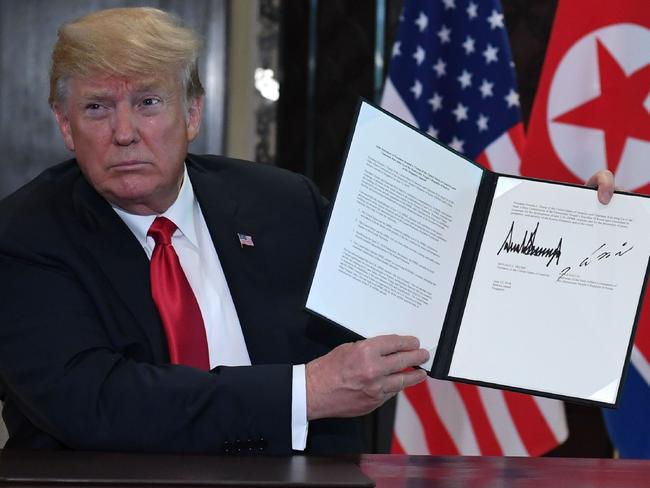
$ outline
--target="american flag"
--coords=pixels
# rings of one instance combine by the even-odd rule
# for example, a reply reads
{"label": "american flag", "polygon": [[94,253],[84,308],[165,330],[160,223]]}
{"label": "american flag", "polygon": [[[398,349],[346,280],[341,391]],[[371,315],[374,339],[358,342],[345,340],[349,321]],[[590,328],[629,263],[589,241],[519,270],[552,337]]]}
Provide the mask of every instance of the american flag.
{"label": "american flag", "polygon": [[[405,0],[397,39],[393,47],[389,75],[384,88],[382,107],[485,166],[501,173],[518,174],[524,140],[514,68],[510,53],[503,15],[498,0]],[[451,455],[540,455],[564,441],[568,434],[562,402],[514,393],[430,379],[398,395],[392,450],[397,453]]]}
{"label": "american flag", "polygon": [[254,244],[251,236],[239,233],[237,233],[241,248],[242,247],[247,246],[254,247]]}

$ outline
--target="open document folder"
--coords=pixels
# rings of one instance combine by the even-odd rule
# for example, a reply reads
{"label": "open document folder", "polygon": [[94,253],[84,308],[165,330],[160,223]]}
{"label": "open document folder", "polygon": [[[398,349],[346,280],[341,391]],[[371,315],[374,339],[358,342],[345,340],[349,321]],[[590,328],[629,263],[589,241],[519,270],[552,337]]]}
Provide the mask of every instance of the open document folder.
{"label": "open document folder", "polygon": [[628,361],[646,281],[650,251],[650,201],[646,196],[616,193],[608,206],[600,204],[593,189],[547,181],[508,176],[485,170],[418,130],[365,101],[361,102],[305,308],[365,337],[393,333],[417,336],[432,358],[425,366],[431,376],[611,407],[616,405]]}

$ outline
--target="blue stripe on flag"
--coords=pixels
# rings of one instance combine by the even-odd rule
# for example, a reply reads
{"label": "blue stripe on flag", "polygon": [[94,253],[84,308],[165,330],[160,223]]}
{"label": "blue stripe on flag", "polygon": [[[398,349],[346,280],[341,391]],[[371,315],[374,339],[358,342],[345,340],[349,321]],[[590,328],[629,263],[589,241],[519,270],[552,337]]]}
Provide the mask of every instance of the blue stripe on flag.
{"label": "blue stripe on flag", "polygon": [[618,410],[603,410],[604,419],[612,442],[617,447],[621,458],[650,458],[650,387],[641,376],[631,363],[619,406]]}

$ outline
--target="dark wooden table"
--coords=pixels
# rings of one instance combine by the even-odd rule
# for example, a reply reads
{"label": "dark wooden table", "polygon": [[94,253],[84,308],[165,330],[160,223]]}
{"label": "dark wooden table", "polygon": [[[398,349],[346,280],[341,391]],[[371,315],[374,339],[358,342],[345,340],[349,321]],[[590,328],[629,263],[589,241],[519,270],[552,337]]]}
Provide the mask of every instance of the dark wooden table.
{"label": "dark wooden table", "polygon": [[366,455],[361,458],[360,466],[363,472],[376,482],[377,488],[410,487],[460,488],[462,487],[483,488],[650,488],[650,461],[641,460],[586,459],[574,458],[462,457],[397,456],[385,455]]}
{"label": "dark wooden table", "polygon": [[411,487],[460,488],[650,488],[650,461],[550,458],[446,457],[375,455],[364,455],[359,458],[335,459],[295,457],[291,458],[244,458],[186,455],[165,455],[50,451],[6,451],[0,451],[0,487],[77,487],[100,486],[143,488],[161,487],[256,486],[348,486],[347,482],[367,487],[372,479],[378,488]]}

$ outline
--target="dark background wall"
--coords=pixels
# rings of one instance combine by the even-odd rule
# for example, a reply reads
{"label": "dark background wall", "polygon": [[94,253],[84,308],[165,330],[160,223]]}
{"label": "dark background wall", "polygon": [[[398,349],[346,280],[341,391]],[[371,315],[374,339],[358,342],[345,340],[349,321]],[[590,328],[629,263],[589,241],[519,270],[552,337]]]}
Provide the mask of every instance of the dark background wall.
{"label": "dark background wall", "polygon": [[[335,188],[344,151],[359,95],[372,100],[374,95],[373,74],[374,65],[376,0],[322,0],[315,2],[304,0],[283,0],[282,5],[282,31],[280,50],[282,72],[278,119],[277,165],[312,176],[325,196],[331,196]],[[556,0],[502,0],[513,55],[516,66],[524,121],[528,120],[541,70],[556,7]],[[570,434],[569,440],[549,454],[555,456],[611,457],[612,449],[605,431],[600,411],[590,407],[566,405]],[[385,452],[389,450],[394,401],[365,419],[365,444],[368,451]],[[316,50],[316,70],[314,100],[308,99],[308,47],[310,10],[315,3],[317,8]],[[403,0],[386,0],[386,14],[384,67],[388,68],[390,50],[396,33]],[[313,139],[313,148],[306,144]]]}

